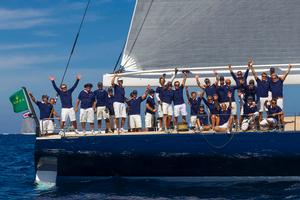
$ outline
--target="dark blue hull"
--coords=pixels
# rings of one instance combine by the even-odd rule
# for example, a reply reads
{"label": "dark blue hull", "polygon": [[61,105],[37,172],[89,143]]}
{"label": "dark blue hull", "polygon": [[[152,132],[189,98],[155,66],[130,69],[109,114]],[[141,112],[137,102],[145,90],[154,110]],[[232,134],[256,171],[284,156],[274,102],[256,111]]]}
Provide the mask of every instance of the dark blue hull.
{"label": "dark blue hull", "polygon": [[164,134],[105,136],[85,136],[76,138],[48,139],[36,140],[35,157],[37,166],[40,158],[57,158],[57,176],[78,176],[149,176],[158,176],[162,177],[167,176],[300,176],[300,132],[286,132],[284,133],[243,133],[231,135],[221,134]]}

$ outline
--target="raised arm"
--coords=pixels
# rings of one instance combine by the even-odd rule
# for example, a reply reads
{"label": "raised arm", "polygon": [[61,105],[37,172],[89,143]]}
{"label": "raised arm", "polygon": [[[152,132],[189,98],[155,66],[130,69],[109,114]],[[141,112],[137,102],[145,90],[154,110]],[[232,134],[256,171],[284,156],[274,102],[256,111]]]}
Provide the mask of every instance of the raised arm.
{"label": "raised arm", "polygon": [[213,71],[216,78],[215,85],[217,88],[220,80],[220,76],[216,70],[213,70]]}
{"label": "raised arm", "polygon": [[189,102],[190,96],[188,89],[188,86],[185,86],[186,91],[186,95]]}
{"label": "raised arm", "polygon": [[36,98],[35,98],[31,92],[28,93],[28,94],[33,102],[36,104],[37,104]]}
{"label": "raised arm", "polygon": [[115,73],[112,78],[111,83],[111,84],[113,88],[115,84],[115,80],[117,76],[117,74]]}
{"label": "raised arm", "polygon": [[199,75],[196,75],[195,77],[198,87],[202,88],[200,89],[204,89],[206,88],[202,85],[201,84],[199,79]]}
{"label": "raised arm", "polygon": [[142,96],[142,100],[145,100],[146,99],[151,88],[151,87],[149,84],[146,89],[144,94]]}
{"label": "raised arm", "polygon": [[174,72],[173,76],[172,76],[170,81],[171,81],[172,84],[175,79],[177,75],[178,71],[178,70],[179,69],[175,68],[175,72]]}
{"label": "raised arm", "polygon": [[74,84],[70,89],[69,91],[73,92],[76,88],[78,85],[80,78],[81,80],[81,75],[78,74],[76,77],[76,80]]}
{"label": "raised arm", "polygon": [[258,78],[257,74],[252,64],[250,67],[250,68],[254,77],[255,77],[255,80],[259,79]]}
{"label": "raised arm", "polygon": [[185,87],[186,82],[188,74],[187,76],[187,72],[183,72],[184,75],[182,83],[182,86]]}
{"label": "raised arm", "polygon": [[292,66],[290,63],[288,66],[288,69],[282,77],[279,78],[283,81],[285,81],[286,78],[290,72],[290,71],[292,67]]}
{"label": "raised arm", "polygon": [[233,72],[232,67],[230,64],[228,67],[231,75],[235,81],[236,82],[237,82],[237,78],[235,73]]}
{"label": "raised arm", "polygon": [[57,86],[55,82],[55,77],[51,76],[50,75],[49,79],[51,82],[54,88],[59,95],[60,91],[60,90]]}

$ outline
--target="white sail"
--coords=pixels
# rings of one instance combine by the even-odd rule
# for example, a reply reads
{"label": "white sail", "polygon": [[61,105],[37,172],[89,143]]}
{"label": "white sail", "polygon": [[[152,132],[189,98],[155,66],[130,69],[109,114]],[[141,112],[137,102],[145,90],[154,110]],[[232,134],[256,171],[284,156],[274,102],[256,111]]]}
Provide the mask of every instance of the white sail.
{"label": "white sail", "polygon": [[[250,57],[254,59],[255,63],[262,66],[261,69],[268,71],[268,68],[273,64],[280,66],[285,66],[289,63],[300,63],[300,11],[300,1],[296,0],[225,0],[137,0],[128,36],[121,63],[121,65],[126,72],[134,71],[145,72],[152,70],[158,70],[165,69],[170,72],[174,67],[183,68],[197,68],[201,67],[210,70],[219,66],[230,64],[237,66],[244,65]],[[300,70],[299,66],[294,66],[296,67],[292,72],[293,76],[298,76]],[[300,75],[299,79],[291,80],[287,80],[287,83],[300,83]],[[285,73],[278,68],[277,68],[279,73]],[[205,73],[202,75],[210,75]]]}

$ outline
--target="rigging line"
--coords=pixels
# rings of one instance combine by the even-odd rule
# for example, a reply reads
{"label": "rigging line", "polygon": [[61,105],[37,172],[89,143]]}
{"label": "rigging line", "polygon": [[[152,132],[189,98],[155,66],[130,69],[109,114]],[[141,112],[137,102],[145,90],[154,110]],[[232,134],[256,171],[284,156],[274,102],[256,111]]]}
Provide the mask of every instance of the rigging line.
{"label": "rigging line", "polygon": [[147,18],[151,8],[154,1],[155,0],[151,0],[149,7],[143,20],[140,28],[134,41],[131,47],[127,57],[128,57],[128,58],[124,64],[124,67],[130,59],[129,58],[130,54],[131,54],[134,47],[141,32],[143,27],[146,20],[146,18]]}
{"label": "rigging line", "polygon": [[62,78],[60,85],[62,84],[65,78],[67,71],[69,67],[70,62],[74,51],[77,44],[78,39],[84,22],[86,15],[88,9],[90,4],[91,0],[88,0],[83,16],[81,20],[81,22],[77,33],[75,39],[69,56],[68,59],[64,72]]}
{"label": "rigging line", "polygon": [[122,51],[121,51],[116,63],[115,64],[113,71],[113,74],[116,70],[116,69],[120,62],[120,60],[124,51],[124,50],[126,43],[126,41],[123,46]]}

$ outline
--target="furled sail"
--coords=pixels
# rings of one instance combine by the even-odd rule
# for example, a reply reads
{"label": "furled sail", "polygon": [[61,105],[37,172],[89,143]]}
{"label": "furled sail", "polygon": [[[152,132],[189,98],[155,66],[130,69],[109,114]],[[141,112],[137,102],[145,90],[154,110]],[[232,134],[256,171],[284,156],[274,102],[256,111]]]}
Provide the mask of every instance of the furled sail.
{"label": "furled sail", "polygon": [[[223,66],[228,64],[237,65],[245,65],[249,57],[253,58],[256,64],[268,65],[275,64],[300,63],[300,1],[296,0],[208,0],[137,0],[127,40],[122,59],[121,64],[125,72],[134,71],[145,71],[150,70],[174,68],[175,66],[180,68],[189,67],[204,67],[210,69],[216,66]],[[294,68],[292,73],[296,73],[300,70]],[[285,66],[282,71],[287,68]]]}

